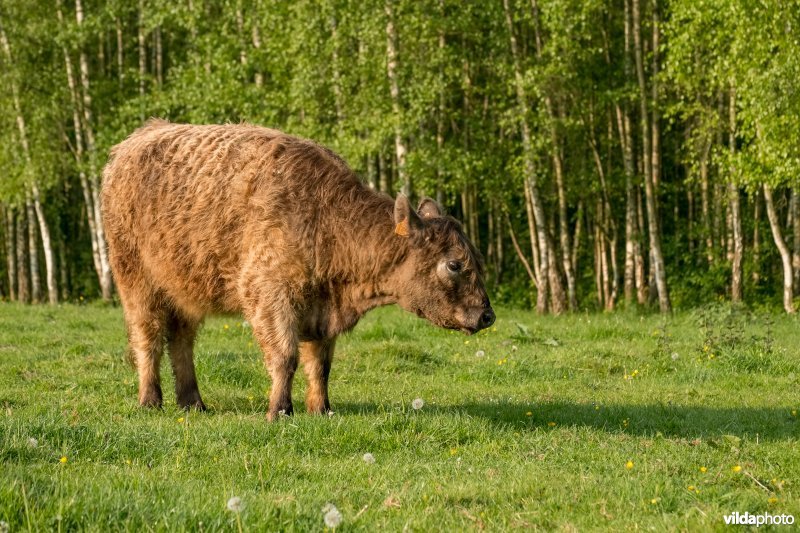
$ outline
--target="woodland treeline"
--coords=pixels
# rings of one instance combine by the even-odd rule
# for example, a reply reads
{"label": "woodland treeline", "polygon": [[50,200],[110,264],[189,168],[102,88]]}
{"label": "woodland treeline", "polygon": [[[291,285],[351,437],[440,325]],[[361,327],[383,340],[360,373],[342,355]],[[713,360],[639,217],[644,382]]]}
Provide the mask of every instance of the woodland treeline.
{"label": "woodland treeline", "polygon": [[275,127],[320,141],[342,154],[363,179],[379,191],[433,196],[457,217],[484,255],[494,299],[547,312],[644,306],[664,311],[722,300],[793,309],[800,282],[800,2],[793,0],[503,0],[467,2],[448,0],[252,0],[2,0],[0,7],[0,243],[0,296],[31,303],[114,296],[100,214],[99,186],[108,150],[151,116],[196,123],[248,122]]}

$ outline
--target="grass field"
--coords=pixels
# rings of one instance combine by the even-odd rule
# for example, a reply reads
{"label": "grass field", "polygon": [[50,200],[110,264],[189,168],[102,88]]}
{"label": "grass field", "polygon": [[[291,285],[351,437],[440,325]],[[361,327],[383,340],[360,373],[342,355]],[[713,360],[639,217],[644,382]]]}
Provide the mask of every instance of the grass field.
{"label": "grass field", "polygon": [[[136,405],[136,375],[126,361],[125,333],[120,309],[90,306],[26,307],[0,303],[0,519],[16,530],[324,530],[323,506],[333,503],[343,516],[339,530],[438,530],[539,528],[544,530],[723,529],[723,514],[740,512],[800,515],[800,328],[795,317],[751,314],[721,306],[667,318],[632,314],[538,317],[530,312],[499,310],[496,326],[473,337],[436,329],[392,307],[371,312],[337,347],[331,386],[332,418],[304,415],[302,373],[295,382],[295,410],[302,413],[272,425],[265,421],[268,378],[246,324],[234,316],[208,319],[195,348],[200,388],[209,411],[184,413],[176,408],[168,362],[164,364],[165,409],[144,411]],[[225,506],[236,495],[244,507],[238,515]],[[411,408],[416,397],[425,400],[421,410]]]}

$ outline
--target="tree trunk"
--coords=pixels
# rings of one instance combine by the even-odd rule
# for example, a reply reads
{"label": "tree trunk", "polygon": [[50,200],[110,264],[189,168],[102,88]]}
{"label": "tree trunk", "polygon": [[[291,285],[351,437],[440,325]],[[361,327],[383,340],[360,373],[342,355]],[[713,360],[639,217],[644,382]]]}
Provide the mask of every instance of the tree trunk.
{"label": "tree trunk", "polygon": [[709,139],[705,144],[700,160],[701,201],[703,233],[705,237],[706,257],[709,266],[713,264],[714,258],[714,248],[713,233],[711,225],[711,218],[709,192],[709,167],[708,162],[711,143]]}
{"label": "tree trunk", "polygon": [[[562,264],[567,284],[567,292],[569,311],[577,310],[577,301],[575,275],[572,269],[570,235],[564,179],[563,164],[563,151],[561,142],[559,138],[556,122],[559,117],[555,109],[553,99],[546,91],[543,97],[549,120],[548,124],[550,137],[552,161],[556,182],[558,202],[559,224],[559,240],[561,248]],[[540,29],[538,0],[531,0],[536,54],[537,60],[542,61],[544,43]]]}
{"label": "tree trunk", "polygon": [[752,280],[757,284],[760,280],[760,250],[761,246],[760,239],[760,228],[761,204],[760,200],[761,196],[758,189],[754,192],[753,203],[754,201],[753,226],[753,263]]}
{"label": "tree trunk", "polygon": [[342,131],[344,119],[343,102],[344,100],[342,86],[341,68],[339,56],[339,48],[338,25],[335,15],[331,15],[330,19],[331,41],[331,55],[332,85],[337,122],[337,127]]}
{"label": "tree trunk", "polygon": [[56,247],[58,251],[60,277],[61,299],[65,301],[69,299],[69,265],[67,260],[66,241],[63,237],[59,239],[58,238]]}
{"label": "tree trunk", "polygon": [[144,100],[146,84],[146,48],[144,24],[144,0],[139,0],[139,8],[138,15],[139,17],[137,29],[138,59],[139,64],[138,89],[140,100],[140,119],[143,123],[145,119],[144,112]]}
{"label": "tree trunk", "polygon": [[41,303],[41,287],[39,267],[38,241],[36,230],[36,219],[32,201],[29,194],[26,194],[26,202],[25,202],[28,232],[28,255],[30,266],[30,283],[31,299],[32,303]]}
{"label": "tree trunk", "polygon": [[791,191],[790,209],[792,216],[792,223],[791,227],[793,236],[792,241],[792,258],[794,278],[794,286],[796,291],[800,286],[800,197],[798,196],[797,189],[793,187]]}
{"label": "tree trunk", "polygon": [[551,280],[550,267],[552,262],[547,234],[547,223],[542,202],[539,195],[535,165],[535,158],[528,118],[528,104],[522,72],[521,54],[514,31],[512,16],[508,0],[503,0],[504,9],[514,66],[515,86],[518,110],[520,117],[523,146],[523,155],[526,192],[530,197],[531,207],[536,227],[540,267],[537,282],[537,312],[543,314],[547,312],[548,292],[548,284]]}
{"label": "tree trunk", "polygon": [[[740,206],[740,198],[739,189],[735,182],[735,176],[731,174],[728,185],[728,192],[731,217],[733,249],[731,270],[731,298],[733,303],[741,303],[743,290],[742,285],[743,273],[742,269],[743,253],[743,239]],[[735,89],[731,89],[729,106],[729,149],[732,159],[736,152],[736,94]]]}
{"label": "tree trunk", "polygon": [[571,259],[573,272],[579,272],[578,266],[579,252],[581,248],[583,223],[584,216],[583,207],[583,201],[581,198],[578,203],[575,219],[575,229],[573,238],[572,257]]}
{"label": "tree trunk", "polygon": [[[635,254],[635,277],[637,293],[637,300],[640,305],[646,305],[649,293],[647,279],[645,272],[647,269],[641,241],[637,242]],[[641,188],[637,187],[635,192],[637,205],[636,209],[637,223],[637,231],[639,235],[643,235],[645,226],[644,219],[644,210],[642,202],[642,195]]]}
{"label": "tree trunk", "polygon": [[791,253],[782,235],[781,224],[774,205],[772,190],[766,183],[763,188],[767,214],[769,221],[774,241],[779,251],[781,258],[783,270],[783,302],[784,308],[787,313],[795,313],[793,301],[793,273]]}
{"label": "tree trunk", "polygon": [[[437,202],[442,203],[443,199],[444,167],[443,163],[444,159],[445,112],[445,77],[444,73],[445,55],[445,35],[442,24],[445,19],[444,8],[444,0],[439,0],[438,4],[440,21],[440,25],[438,29],[438,76],[440,85],[439,89],[436,120],[437,120],[436,142],[437,148],[437,179],[435,188],[436,198]],[[501,236],[503,232],[499,231],[499,225],[497,234]]]}
{"label": "tree trunk", "polygon": [[248,62],[247,48],[246,46],[247,40],[245,36],[244,23],[244,19],[241,0],[237,0],[236,4],[235,13],[237,32],[239,43],[239,57],[241,66],[246,66]]}
{"label": "tree trunk", "polygon": [[385,156],[382,150],[379,154],[378,161],[379,161],[380,191],[394,197],[392,188],[391,171],[389,164],[389,157]]}
{"label": "tree trunk", "polygon": [[[258,18],[253,19],[252,32],[252,41],[253,47],[257,50],[261,50],[262,43],[259,24],[258,23]],[[264,82],[264,75],[262,71],[257,69],[254,75],[254,82],[257,87],[262,87]],[[257,17],[260,12],[258,9],[260,6],[260,2],[256,2],[256,11]]]}
{"label": "tree trunk", "polygon": [[[629,113],[626,104],[621,105],[615,101],[615,110],[625,177],[626,206],[625,211],[625,254],[623,280],[623,290],[626,307],[634,302],[636,283],[636,254],[638,235],[636,228],[636,198],[634,182],[635,168],[633,143]],[[629,0],[623,0],[624,53],[623,57],[624,77],[626,82],[632,79],[631,37],[631,25]],[[610,63],[610,55],[606,62]]]}
{"label": "tree trunk", "polygon": [[513,247],[530,278],[535,285],[537,283],[536,276],[520,247],[514,232],[513,227],[511,223],[510,218],[506,212],[506,219]]}
{"label": "tree trunk", "polygon": [[10,205],[4,212],[6,246],[7,270],[9,290],[9,299],[16,302],[18,298],[17,290],[16,253],[16,230],[14,210]]}
{"label": "tree trunk", "polygon": [[496,262],[495,285],[499,285],[501,282],[504,269],[504,243],[502,227],[501,212],[501,208],[497,205],[497,201],[495,201],[495,207],[494,211],[495,217],[496,239],[495,249],[496,251]]}
{"label": "tree trunk", "polygon": [[411,196],[411,184],[410,177],[406,171],[406,157],[407,151],[403,136],[402,122],[403,118],[400,97],[398,65],[398,40],[395,26],[393,0],[386,0],[385,9],[387,20],[386,32],[387,38],[387,74],[389,82],[395,134],[395,151],[397,166],[398,178],[402,185],[402,192],[407,196]]}
{"label": "tree trunk", "polygon": [[[643,158],[645,190],[645,201],[649,234],[649,241],[654,273],[654,279],[657,290],[660,310],[665,313],[671,311],[671,306],[667,288],[666,277],[660,238],[659,223],[656,205],[656,198],[651,149],[656,145],[651,142],[651,130],[648,118],[647,91],[644,69],[643,46],[641,36],[640,0],[633,0],[632,8],[634,51],[637,75],[639,85],[643,146]],[[658,133],[656,128],[652,133]],[[653,31],[658,31],[656,26]]]}
{"label": "tree trunk", "polygon": [[554,314],[561,314],[568,310],[567,301],[567,297],[558,267],[557,260],[556,249],[548,235],[548,245],[550,252],[548,255],[549,266],[548,264],[550,295],[550,311]]}
{"label": "tree trunk", "polygon": [[[117,52],[116,56],[117,62],[118,85],[121,90],[123,87],[125,73],[124,70],[124,52],[123,29],[121,21],[119,17],[115,17],[115,22],[116,40]],[[59,19],[61,20],[62,17],[60,11],[60,0],[59,2]],[[66,55],[66,46],[64,49]]]}
{"label": "tree trunk", "polygon": [[[100,282],[101,294],[104,301],[111,301],[113,289],[112,275],[108,259],[106,242],[101,214],[100,195],[100,181],[97,170],[95,142],[92,115],[92,102],[89,79],[88,60],[85,52],[81,47],[80,54],[80,76],[83,93],[83,125],[87,150],[89,157],[89,186],[92,202],[91,207],[93,212],[99,260],[101,269]],[[76,0],[76,19],[79,27],[83,25],[83,12],[81,0]],[[140,8],[144,2],[140,0]]]}
{"label": "tree trunk", "polygon": [[159,25],[154,28],[153,33],[155,61],[155,70],[157,86],[160,90],[163,85],[163,56],[162,37],[161,26]]}
{"label": "tree trunk", "polygon": [[17,213],[16,228],[16,264],[18,296],[18,301],[25,303],[30,303],[31,299],[29,279],[29,272],[27,234],[28,234],[26,213],[24,209],[20,209]]}
{"label": "tree trunk", "polygon": [[[661,149],[660,126],[659,93],[659,73],[660,69],[659,60],[660,22],[659,19],[658,0],[652,0],[652,42],[651,57],[652,61],[651,86],[652,103],[651,110],[652,117],[651,122],[651,132],[652,130],[651,147],[652,153],[650,161],[651,165],[650,173],[652,184],[654,191],[658,191],[661,179]],[[657,213],[658,205],[657,198],[654,198]]]}
{"label": "tree trunk", "polygon": [[55,257],[51,238],[51,234],[44,214],[44,210],[41,201],[41,195],[35,181],[32,186],[33,206],[40,229],[44,253],[45,263],[46,281],[48,292],[48,302],[53,305],[58,304],[58,289],[56,279],[56,270]]}

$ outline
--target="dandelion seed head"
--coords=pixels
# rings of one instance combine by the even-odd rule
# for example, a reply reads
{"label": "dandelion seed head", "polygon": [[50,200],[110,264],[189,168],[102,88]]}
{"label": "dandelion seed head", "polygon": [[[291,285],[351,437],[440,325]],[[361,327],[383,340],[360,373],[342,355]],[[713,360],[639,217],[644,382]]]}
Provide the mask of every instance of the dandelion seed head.
{"label": "dandelion seed head", "polygon": [[32,448],[37,448],[38,446],[38,441],[36,438],[30,437],[27,442],[29,447]]}
{"label": "dandelion seed head", "polygon": [[239,513],[244,509],[244,505],[240,497],[235,496],[230,498],[227,502],[227,509],[235,513]]}
{"label": "dandelion seed head", "polygon": [[478,350],[475,352],[475,356],[478,357],[483,357],[485,356],[485,352],[482,350]]}
{"label": "dandelion seed head", "polygon": [[674,361],[678,360],[679,358],[679,354],[677,352],[673,352],[671,355],[671,359]]}
{"label": "dandelion seed head", "polygon": [[424,402],[421,398],[417,398],[412,401],[411,405],[414,410],[418,410],[422,408],[424,406]]}
{"label": "dandelion seed head", "polygon": [[324,517],[324,522],[327,527],[334,529],[342,523],[343,517],[340,511],[332,504],[328,503],[323,507]]}
{"label": "dandelion seed head", "polygon": [[0,521],[0,533],[8,533],[10,528],[9,524],[8,523],[4,521]]}
{"label": "dandelion seed head", "polygon": [[368,464],[373,464],[376,462],[375,457],[370,453],[368,452],[364,454],[362,458],[365,463]]}

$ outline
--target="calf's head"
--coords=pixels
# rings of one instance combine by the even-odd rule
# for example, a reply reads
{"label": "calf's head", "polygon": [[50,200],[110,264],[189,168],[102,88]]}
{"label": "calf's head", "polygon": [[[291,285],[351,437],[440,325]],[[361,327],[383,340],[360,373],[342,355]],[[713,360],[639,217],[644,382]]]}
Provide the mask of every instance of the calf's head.
{"label": "calf's head", "polygon": [[394,279],[398,302],[401,307],[420,316],[441,327],[458,330],[470,334],[491,326],[495,319],[483,281],[483,266],[480,254],[464,234],[460,223],[452,217],[445,216],[437,203],[429,199],[423,199],[416,212],[412,209],[406,196],[401,195],[396,199],[394,211],[395,232],[398,238],[408,239],[409,252],[402,264],[398,266]]}

